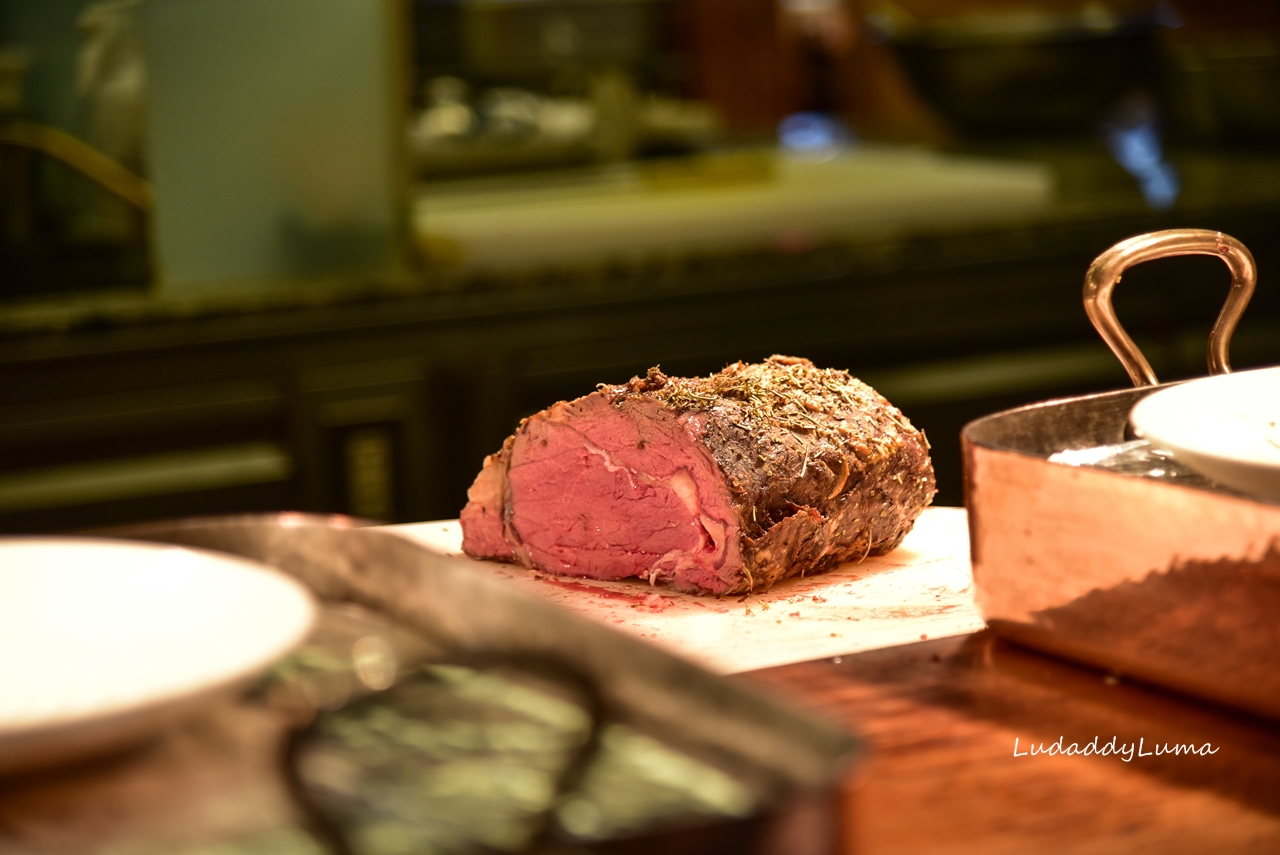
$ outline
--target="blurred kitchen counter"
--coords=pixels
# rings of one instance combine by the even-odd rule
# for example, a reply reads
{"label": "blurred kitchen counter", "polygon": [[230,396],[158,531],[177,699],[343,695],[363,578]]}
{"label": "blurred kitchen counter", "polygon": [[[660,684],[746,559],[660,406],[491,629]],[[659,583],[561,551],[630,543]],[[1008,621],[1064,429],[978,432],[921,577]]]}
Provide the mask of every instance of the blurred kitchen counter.
{"label": "blurred kitchen counter", "polygon": [[[418,202],[419,236],[433,263],[413,282],[356,281],[180,298],[129,291],[7,303],[0,316],[0,530],[48,530],[185,514],[281,508],[345,511],[399,521],[454,517],[484,454],[494,451],[523,415],[660,364],[671,374],[708,373],[731,361],[787,352],[851,370],[881,390],[932,436],[942,505],[960,502],[959,426],[972,417],[1036,399],[1125,386],[1125,374],[1089,326],[1079,303],[1084,271],[1097,253],[1129,234],[1179,225],[1220,229],[1243,240],[1256,254],[1263,279],[1231,350],[1237,367],[1280,362],[1280,289],[1268,288],[1269,271],[1280,269],[1280,156],[1264,153],[1174,153],[1183,191],[1169,212],[1149,209],[1135,183],[1097,144],[1008,147],[945,157],[924,151],[866,150],[839,162],[789,164],[751,154],[515,179],[427,184]],[[1226,290],[1226,271],[1212,258],[1161,261],[1130,271],[1116,297],[1117,311],[1164,379],[1203,373],[1204,338]],[[467,259],[476,246],[491,247],[492,266]]]}
{"label": "blurred kitchen counter", "polygon": [[1052,169],[1037,163],[950,156],[922,148],[852,148],[795,158],[765,148],[697,155],[684,158],[634,162],[526,178],[440,182],[420,187],[413,223],[428,256],[457,276],[514,275],[615,264],[657,264],[700,256],[773,251],[796,253],[834,243],[861,244],[899,239],[921,233],[1024,222],[1048,211],[1055,196]]}

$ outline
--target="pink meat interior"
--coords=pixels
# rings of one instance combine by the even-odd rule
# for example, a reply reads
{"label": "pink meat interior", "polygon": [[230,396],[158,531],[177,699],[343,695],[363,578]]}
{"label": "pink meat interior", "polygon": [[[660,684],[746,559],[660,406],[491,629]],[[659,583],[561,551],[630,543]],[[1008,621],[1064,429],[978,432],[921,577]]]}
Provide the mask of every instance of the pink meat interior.
{"label": "pink meat interior", "polygon": [[558,574],[614,579],[636,576],[654,581],[666,580],[676,588],[727,591],[741,575],[736,516],[720,470],[698,438],[702,428],[696,417],[678,417],[654,402],[627,400],[618,408],[598,394],[553,408],[542,417],[530,420],[516,439],[507,476],[511,528],[519,541],[514,548],[533,566]]}

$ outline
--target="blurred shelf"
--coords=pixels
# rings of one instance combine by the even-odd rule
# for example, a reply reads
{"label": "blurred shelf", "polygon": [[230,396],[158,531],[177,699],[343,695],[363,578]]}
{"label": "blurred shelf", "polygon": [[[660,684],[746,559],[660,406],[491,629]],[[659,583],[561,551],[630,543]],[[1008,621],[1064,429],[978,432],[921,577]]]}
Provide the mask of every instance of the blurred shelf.
{"label": "blurred shelf", "polygon": [[[1280,264],[1280,154],[1174,153],[1184,192],[1170,211],[1155,212],[1099,145],[977,152],[986,159],[1021,159],[1033,165],[1016,176],[1053,176],[1053,194],[1005,218],[964,217],[963,193],[945,216],[933,211],[916,224],[886,214],[887,228],[840,229],[808,239],[667,253],[631,253],[498,270],[434,267],[413,283],[353,281],[179,300],[133,293],[8,302],[0,312],[0,478],[38,478],[52,470],[172,453],[197,459],[210,449],[266,443],[286,461],[277,480],[0,514],[0,531],[61,529],[177,514],[279,508],[343,511],[378,509],[391,520],[455,517],[482,457],[497,448],[521,416],[660,364],[673,375],[709,373],[734,360],[790,352],[854,371],[901,405],[932,439],[943,505],[960,503],[959,428],[971,418],[1015,404],[1126,385],[1125,375],[1089,326],[1079,302],[1084,272],[1096,254],[1131,233],[1176,226],[1216,228],[1243,240],[1257,256],[1262,281],[1232,348],[1236,366],[1280,363],[1280,290],[1267,285]],[[1165,380],[1202,373],[1205,337],[1227,288],[1226,270],[1213,259],[1187,257],[1131,270],[1116,297],[1117,311]],[[527,177],[499,191],[481,184],[450,185],[460,210],[491,193],[515,192],[548,207],[650,193],[659,207],[683,195],[756,194],[770,177],[741,164],[708,184],[697,172],[659,174],[659,189],[635,168]],[[832,190],[830,212],[856,204]]]}

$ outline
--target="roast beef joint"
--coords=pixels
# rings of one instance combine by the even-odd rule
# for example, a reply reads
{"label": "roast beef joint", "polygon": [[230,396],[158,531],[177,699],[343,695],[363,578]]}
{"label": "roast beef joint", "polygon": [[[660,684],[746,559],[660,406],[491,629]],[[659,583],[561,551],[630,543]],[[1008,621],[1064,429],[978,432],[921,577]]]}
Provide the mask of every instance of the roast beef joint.
{"label": "roast beef joint", "polygon": [[936,492],[927,441],[882,395],[844,371],[817,368],[805,358],[775,356],[759,364],[736,363],[709,377],[673,379],[656,368],[622,386],[602,386],[585,397],[557,404],[524,420],[499,451],[489,456],[471,488],[461,518],[464,551],[471,557],[515,562],[551,574],[609,580],[636,577],[691,593],[726,594],[762,590],[790,576],[818,573],[896,548]]}

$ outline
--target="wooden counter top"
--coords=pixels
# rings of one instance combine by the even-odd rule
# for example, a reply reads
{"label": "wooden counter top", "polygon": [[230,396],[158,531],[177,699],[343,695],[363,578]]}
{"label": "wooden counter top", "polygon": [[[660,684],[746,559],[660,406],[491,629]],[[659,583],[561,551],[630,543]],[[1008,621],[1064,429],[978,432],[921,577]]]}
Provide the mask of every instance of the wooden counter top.
{"label": "wooden counter top", "polygon": [[[1280,729],[1126,683],[1111,684],[1101,675],[1014,648],[981,632],[763,670],[740,676],[796,704],[819,712],[868,736],[872,750],[851,806],[859,855],[923,855],[963,853],[1268,853],[1280,851]],[[288,827],[290,809],[283,789],[273,778],[276,728],[259,712],[234,716],[220,709],[129,755],[80,768],[0,783],[0,850],[9,855],[323,855],[301,832]],[[1097,736],[1099,745],[1143,742],[1144,753],[1164,744],[1211,744],[1212,756],[1079,757],[1012,755],[1034,745],[1085,743]],[[199,843],[201,835],[240,839],[240,845]]]}
{"label": "wooden counter top", "polygon": [[[1259,853],[1280,851],[1280,727],[1112,678],[1011,646],[984,632],[754,672],[746,677],[797,704],[820,711],[869,738],[873,749],[853,805],[861,852],[870,855],[949,853]],[[1031,756],[1030,746],[1088,744],[1096,737],[1101,748],[1115,738],[1117,748],[1142,741],[1128,756]],[[1212,755],[1154,755],[1158,745],[1211,745]]]}

